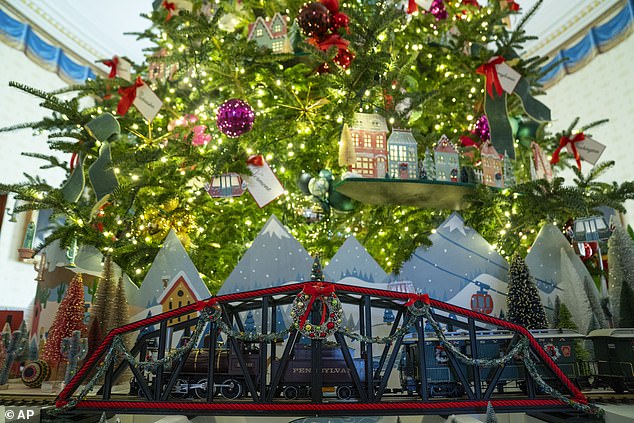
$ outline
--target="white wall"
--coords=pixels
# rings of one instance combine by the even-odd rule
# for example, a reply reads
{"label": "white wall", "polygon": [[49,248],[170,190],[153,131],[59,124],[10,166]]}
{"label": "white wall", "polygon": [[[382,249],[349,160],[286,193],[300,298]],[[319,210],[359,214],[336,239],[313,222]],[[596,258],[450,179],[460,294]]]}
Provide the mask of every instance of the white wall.
{"label": "white wall", "polygon": [[[634,180],[634,34],[630,37],[606,53],[597,56],[587,65],[577,72],[566,76],[555,85],[547,90],[547,95],[540,98],[552,111],[554,132],[567,128],[575,117],[580,117],[580,125],[584,125],[603,118],[611,119],[608,123],[590,130],[593,138],[607,146],[599,162],[614,160],[617,164],[600,179],[607,182]],[[628,212],[624,217],[626,222],[634,226],[634,201],[628,201],[626,205]],[[582,170],[586,173],[593,165],[582,161]],[[572,172],[568,171],[562,174],[571,180]]]}
{"label": "white wall", "polygon": [[[8,86],[9,81],[13,80],[44,90],[54,90],[68,85],[53,72],[46,70],[33,62],[22,53],[0,42],[0,55],[2,62],[0,69],[0,128],[19,123],[36,121],[50,113],[38,106],[38,99]],[[10,216],[5,214],[0,233],[0,308],[21,309],[29,306],[35,294],[36,284],[34,280],[36,275],[31,264],[24,263],[18,260],[17,250],[23,242],[24,216],[19,216],[17,223],[9,222]],[[0,182],[5,183],[17,183],[25,180],[23,173],[43,176],[53,187],[64,181],[64,173],[58,170],[43,171],[39,168],[44,162],[37,159],[21,156],[21,151],[50,154],[45,135],[34,135],[32,130],[26,129],[13,132],[0,133]],[[12,208],[15,202],[10,197],[6,207]]]}

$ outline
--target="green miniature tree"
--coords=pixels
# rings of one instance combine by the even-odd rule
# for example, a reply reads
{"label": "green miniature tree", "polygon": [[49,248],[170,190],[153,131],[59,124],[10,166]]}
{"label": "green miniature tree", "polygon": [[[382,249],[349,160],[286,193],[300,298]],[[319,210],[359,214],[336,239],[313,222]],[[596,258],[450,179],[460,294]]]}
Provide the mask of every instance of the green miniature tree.
{"label": "green miniature tree", "polygon": [[529,329],[544,329],[548,327],[548,324],[543,306],[541,302],[537,288],[529,272],[529,270],[523,258],[516,254],[512,259],[509,271],[509,281],[507,299],[508,321],[519,325]]}

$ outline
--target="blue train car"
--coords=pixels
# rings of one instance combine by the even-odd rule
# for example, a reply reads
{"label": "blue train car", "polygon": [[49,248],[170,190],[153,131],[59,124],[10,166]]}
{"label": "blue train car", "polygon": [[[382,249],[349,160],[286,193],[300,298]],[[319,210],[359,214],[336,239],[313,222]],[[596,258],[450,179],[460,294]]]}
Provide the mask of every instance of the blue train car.
{"label": "blue train car", "polygon": [[[463,383],[471,385],[475,383],[476,368],[456,360],[457,366],[450,365],[450,358],[442,341],[428,332],[425,338],[426,385],[429,397],[458,397],[463,395],[465,391]],[[579,366],[577,362],[577,341],[583,339],[583,335],[570,330],[550,329],[531,331],[537,341],[571,380],[576,380],[580,375]],[[467,332],[445,332],[445,338],[462,353],[469,357],[473,357],[476,350],[478,359],[492,359],[505,356],[512,346],[513,333],[506,331],[479,331],[476,336],[477,344],[473,349]],[[496,383],[495,389],[501,393],[507,389],[526,390],[526,373],[523,362],[519,357],[511,359],[504,367],[497,381],[494,377],[498,367],[489,368],[481,367],[477,370],[482,391],[488,389],[491,383]],[[404,342],[399,368],[401,387],[410,395],[419,393],[422,385],[419,370],[418,339],[410,338]],[[545,382],[554,385],[557,379],[542,365],[537,367]],[[462,373],[462,378],[458,373]]]}

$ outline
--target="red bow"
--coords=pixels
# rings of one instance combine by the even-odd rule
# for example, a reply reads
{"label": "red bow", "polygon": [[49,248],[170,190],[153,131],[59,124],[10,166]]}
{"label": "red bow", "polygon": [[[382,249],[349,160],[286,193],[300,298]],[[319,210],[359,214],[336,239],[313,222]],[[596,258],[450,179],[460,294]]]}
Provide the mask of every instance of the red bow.
{"label": "red bow", "polygon": [[175,3],[164,0],[162,3],[162,7],[164,7],[168,12],[168,14],[165,20],[165,21],[169,21],[171,19],[173,12],[177,11],[176,10],[176,6]]}
{"label": "red bow", "polygon": [[308,41],[323,51],[327,51],[330,47],[335,46],[337,47],[339,51],[343,50],[347,50],[349,44],[348,40],[344,39],[338,34],[331,34],[326,38],[321,41],[314,39],[314,38]]}
{"label": "red bow", "polygon": [[201,311],[206,308],[215,305],[217,302],[217,297],[213,297],[206,300],[197,301],[195,309],[198,311]]}
{"label": "red bow", "polygon": [[493,58],[488,62],[480,66],[476,69],[476,73],[480,74],[485,75],[487,92],[492,99],[494,98],[493,91],[494,87],[498,96],[502,96],[503,90],[498,76],[497,71],[495,66],[504,62],[506,60],[502,57],[498,56]]}
{"label": "red bow", "polygon": [[517,11],[520,9],[520,5],[513,0],[509,0],[507,1],[508,5],[508,8],[513,11]]}
{"label": "red bow", "polygon": [[119,58],[115,55],[111,60],[107,60],[103,61],[103,64],[109,67],[110,67],[110,71],[108,77],[109,78],[111,79],[115,77],[117,73],[117,69],[119,62]]}
{"label": "red bow", "polygon": [[247,160],[247,164],[255,166],[260,167],[264,165],[264,160],[262,155],[251,155]]}
{"label": "red bow", "polygon": [[409,300],[404,305],[408,307],[413,305],[418,301],[419,301],[425,304],[430,304],[430,300],[428,294],[412,294],[409,296]]}
{"label": "red bow", "polygon": [[560,142],[558,147],[553,153],[551,161],[552,164],[555,164],[559,162],[559,156],[562,149],[563,148],[569,145],[571,147],[568,147],[572,152],[575,158],[579,170],[581,170],[581,159],[578,151],[575,144],[584,140],[585,140],[585,135],[582,133],[578,133],[571,138],[564,135],[560,138]]}
{"label": "red bow", "polygon": [[480,148],[482,143],[478,143],[471,138],[471,137],[462,135],[464,136],[460,136],[460,140],[463,147],[471,147]]}
{"label": "red bow", "polygon": [[302,293],[311,296],[311,298],[305,312],[301,317],[299,327],[303,328],[310,313],[315,300],[318,298],[322,300],[322,313],[320,325],[323,325],[327,316],[327,309],[324,296],[334,294],[335,290],[334,284],[322,283],[318,283],[305,285]]}
{"label": "red bow", "polygon": [[130,107],[134,101],[136,97],[137,92],[137,88],[138,88],[144,85],[144,83],[140,77],[138,77],[133,85],[126,87],[122,87],[118,89],[118,93],[122,96],[120,100],[117,107],[117,114],[121,115],[125,115]]}
{"label": "red bow", "polygon": [[407,14],[411,14],[417,11],[418,9],[418,7],[415,1],[416,0],[409,0],[408,3]]}

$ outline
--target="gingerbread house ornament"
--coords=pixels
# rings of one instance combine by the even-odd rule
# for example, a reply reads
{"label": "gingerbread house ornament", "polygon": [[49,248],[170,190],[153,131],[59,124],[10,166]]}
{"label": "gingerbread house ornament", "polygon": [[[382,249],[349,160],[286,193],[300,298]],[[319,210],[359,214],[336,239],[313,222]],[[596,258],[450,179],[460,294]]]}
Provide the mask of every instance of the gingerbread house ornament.
{"label": "gingerbread house ornament", "polygon": [[388,129],[386,121],[384,117],[378,114],[362,113],[355,113],[350,130],[357,160],[350,171],[363,177],[376,178],[382,178],[386,176],[388,170],[387,165],[387,145],[386,140]]}
{"label": "gingerbread house ornament", "polygon": [[434,156],[436,175],[436,180],[441,181],[454,182],[458,182],[460,166],[459,165],[459,153],[455,145],[443,134],[434,149]]}
{"label": "gingerbread house ornament", "polygon": [[503,156],[500,155],[490,141],[486,141],[482,146],[481,149],[482,183],[488,186],[500,188],[504,188],[504,163]]}
{"label": "gingerbread house ornament", "polygon": [[292,49],[288,35],[286,18],[277,12],[271,19],[268,18],[258,17],[255,22],[249,25],[248,36],[249,41],[253,40],[261,47],[269,49],[274,53],[291,53]]}

